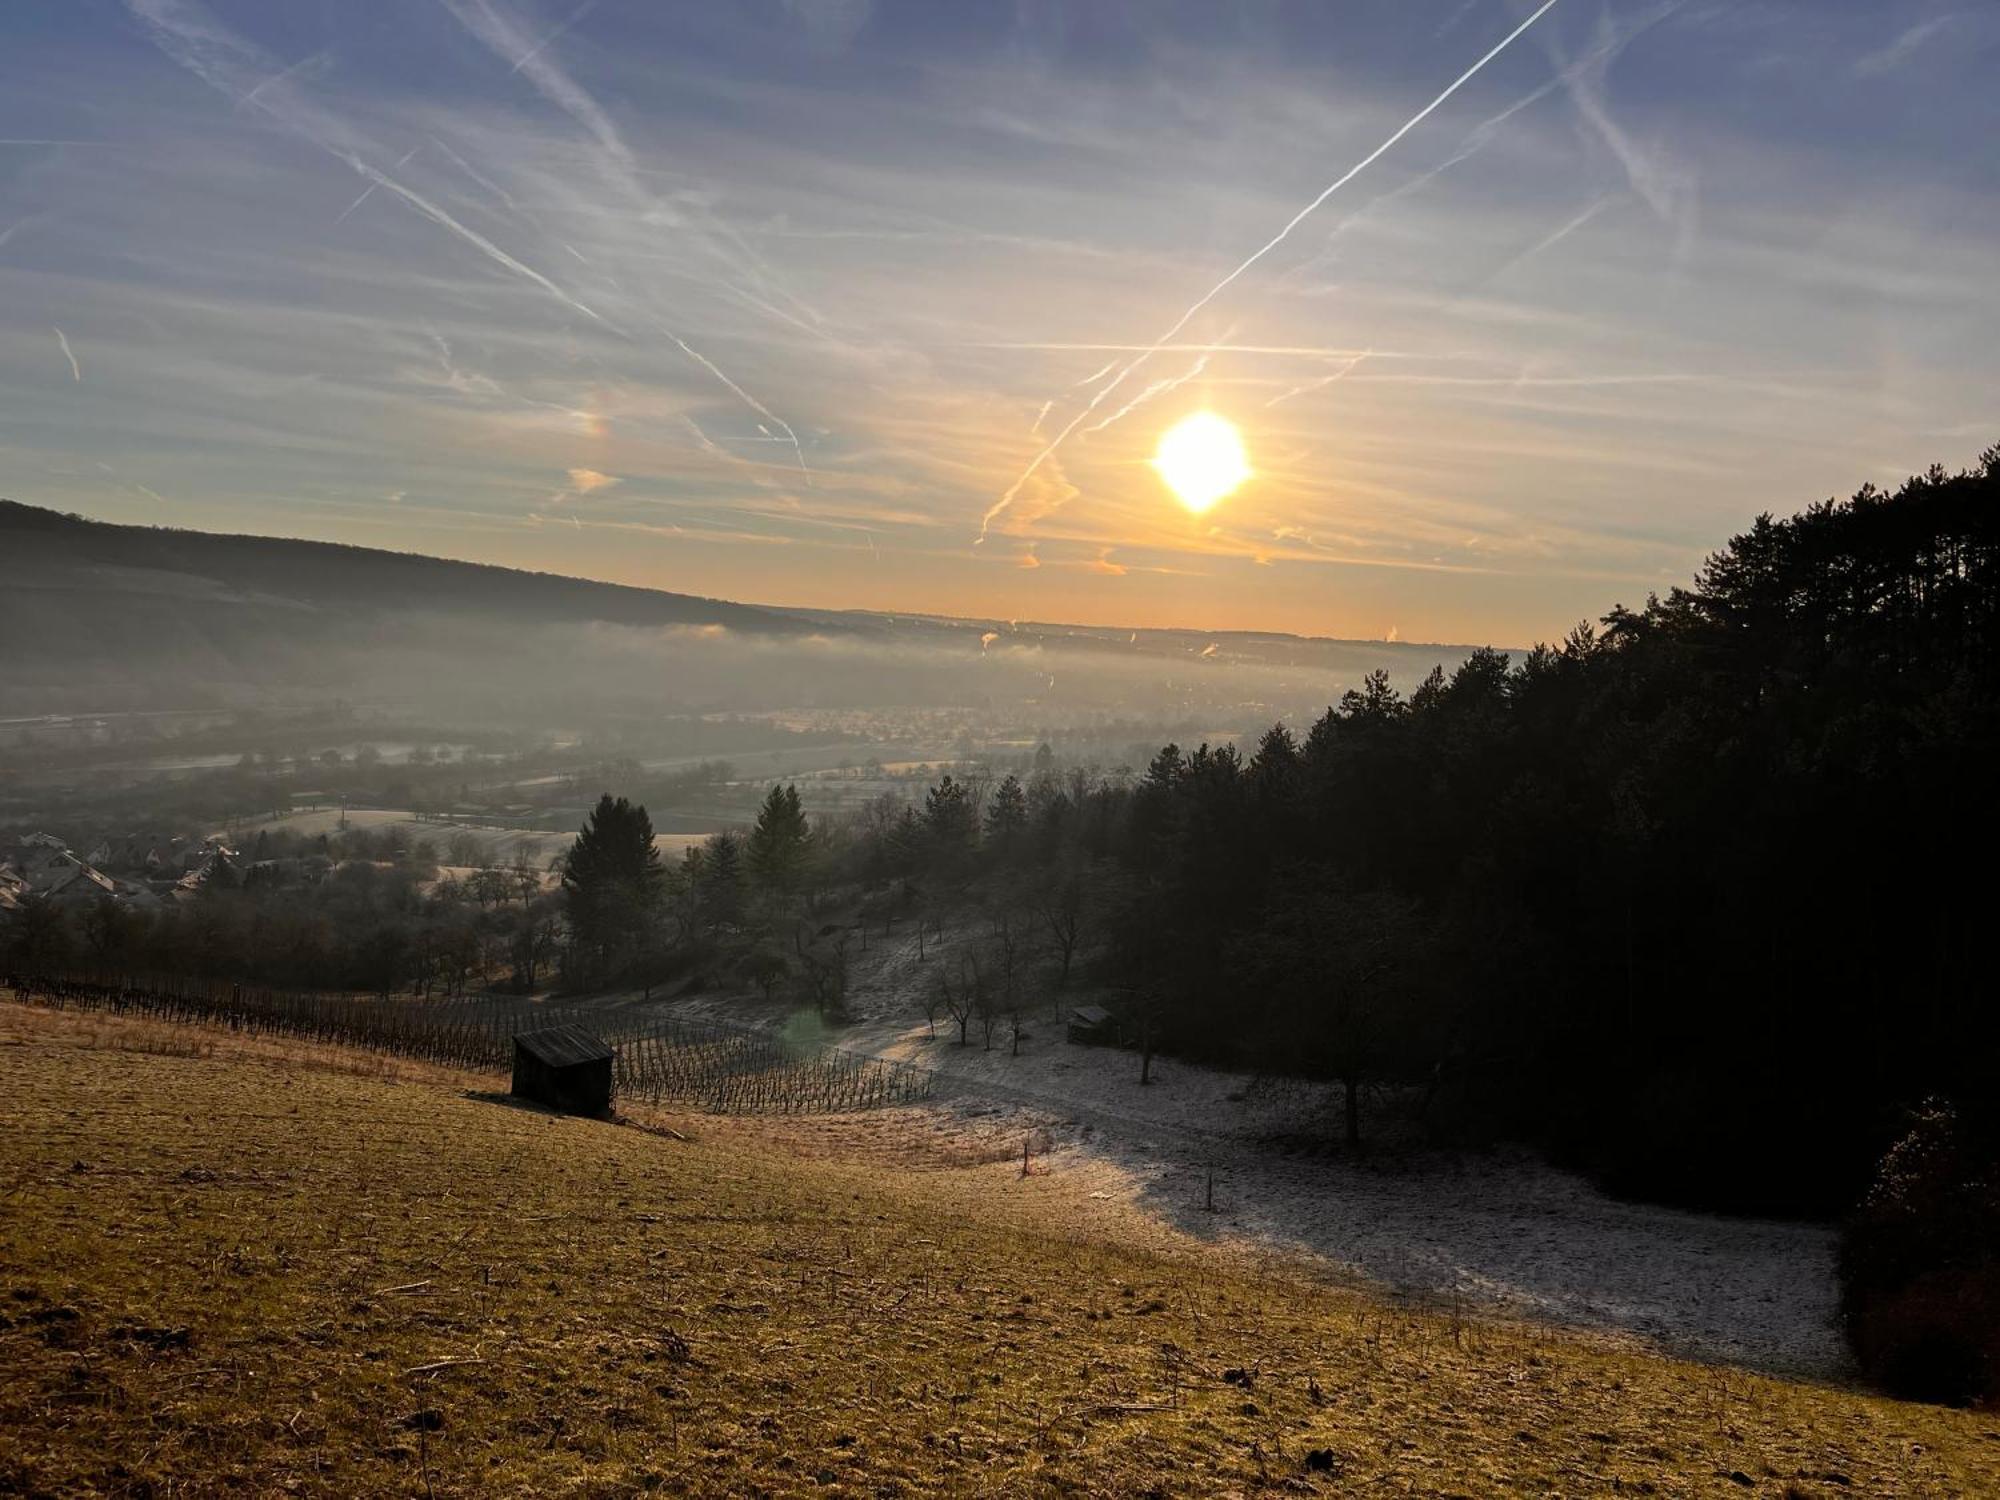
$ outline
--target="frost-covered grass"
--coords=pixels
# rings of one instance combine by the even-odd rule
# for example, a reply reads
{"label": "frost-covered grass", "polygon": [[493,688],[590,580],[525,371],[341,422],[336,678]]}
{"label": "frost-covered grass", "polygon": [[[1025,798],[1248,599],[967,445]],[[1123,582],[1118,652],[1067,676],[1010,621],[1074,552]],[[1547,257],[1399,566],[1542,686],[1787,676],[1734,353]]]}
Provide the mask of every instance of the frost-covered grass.
{"label": "frost-covered grass", "polygon": [[[1151,1085],[1141,1086],[1137,1053],[1065,1042],[1060,1007],[1098,997],[1038,988],[1025,1010],[1029,1038],[1015,1057],[1002,1021],[989,1049],[976,1022],[964,1047],[941,1012],[933,1035],[923,1007],[939,966],[984,934],[970,915],[946,924],[944,942],[918,944],[907,922],[852,949],[851,1024],[817,1035],[842,1047],[933,1067],[941,1077],[936,1109],[807,1134],[804,1150],[830,1142],[893,1159],[952,1161],[1019,1153],[1031,1133],[1053,1186],[1070,1204],[1115,1201],[1136,1215],[1257,1264],[1282,1258],[1392,1292],[1629,1338],[1670,1352],[1816,1378],[1845,1378],[1850,1362],[1837,1326],[1832,1230],[1822,1225],[1717,1216],[1612,1200],[1583,1179],[1519,1150],[1445,1153],[1422,1150],[1392,1101],[1369,1101],[1367,1148],[1357,1156],[1340,1149],[1338,1086],[1269,1080],[1155,1057]],[[746,1021],[781,1013],[749,999],[696,996],[670,1008]],[[1218,1213],[1206,1209],[1212,1171]]]}

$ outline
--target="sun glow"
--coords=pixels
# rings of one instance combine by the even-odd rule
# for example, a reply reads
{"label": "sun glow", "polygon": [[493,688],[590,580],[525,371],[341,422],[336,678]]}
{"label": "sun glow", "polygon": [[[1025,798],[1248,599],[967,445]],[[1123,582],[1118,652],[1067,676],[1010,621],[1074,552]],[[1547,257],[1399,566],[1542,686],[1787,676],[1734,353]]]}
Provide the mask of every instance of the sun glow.
{"label": "sun glow", "polygon": [[1240,434],[1230,421],[1212,412],[1202,411],[1186,417],[1162,435],[1152,464],[1183,506],[1193,514],[1203,514],[1252,475]]}

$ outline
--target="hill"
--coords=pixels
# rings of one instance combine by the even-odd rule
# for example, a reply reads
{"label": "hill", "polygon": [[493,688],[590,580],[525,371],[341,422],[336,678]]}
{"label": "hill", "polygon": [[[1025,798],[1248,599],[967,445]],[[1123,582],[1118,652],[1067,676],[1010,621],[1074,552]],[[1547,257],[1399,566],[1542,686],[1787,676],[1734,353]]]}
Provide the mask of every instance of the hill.
{"label": "hill", "polygon": [[516,1109],[481,1092],[490,1082],[324,1049],[8,1006],[0,1008],[0,1153],[10,1186],[0,1236],[0,1488],[19,1493],[835,1494],[1145,1494],[1614,1491],[1684,1494],[1969,1494],[2000,1486],[2000,1432],[1985,1418],[1693,1365],[1527,1328],[1388,1306],[1356,1293],[1223,1265],[1186,1236],[1144,1238],[1055,1209],[1051,1183],[1004,1165],[912,1172],[803,1160],[749,1124],[680,1119],[621,1127]]}
{"label": "hill", "polygon": [[1181,715],[1241,701],[1319,707],[1378,666],[1414,682],[1436,662],[1455,667],[1470,648],[1336,640],[1256,633],[1113,629],[958,617],[764,607],[536,572],[323,542],[111,524],[0,500],[0,557],[6,558],[8,652],[0,660],[0,716],[316,704],[342,699],[530,724],[599,722],[607,713],[674,704],[688,711],[1038,703],[1093,717]]}
{"label": "hill", "polygon": [[0,671],[0,704],[83,696],[57,706],[75,710],[154,705],[176,692],[224,701],[261,691],[338,690],[356,685],[355,655],[411,647],[443,620],[507,635],[592,623],[645,628],[717,626],[754,635],[797,633],[799,626],[771,612],[723,601],[403,553],[310,541],[111,524],[0,500],[0,555],[7,559],[9,650]]}

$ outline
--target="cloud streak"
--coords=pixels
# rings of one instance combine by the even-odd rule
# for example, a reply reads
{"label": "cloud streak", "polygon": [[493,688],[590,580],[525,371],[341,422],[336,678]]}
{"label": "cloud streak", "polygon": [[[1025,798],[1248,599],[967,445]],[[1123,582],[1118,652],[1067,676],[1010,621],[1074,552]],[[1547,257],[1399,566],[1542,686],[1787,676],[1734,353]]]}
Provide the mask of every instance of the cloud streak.
{"label": "cloud streak", "polygon": [[[392,193],[426,218],[519,277],[542,289],[562,304],[601,325],[610,326],[604,318],[547,277],[464,224],[436,204],[364,160],[357,150],[343,143],[346,133],[332,117],[286,99],[282,86],[297,69],[282,70],[263,85],[241,88],[242,70],[260,63],[259,51],[186,0],[127,0],[128,7],[166,54],[242,106],[251,104],[355,171],[371,185]],[[275,88],[272,101],[257,96],[265,86]]]}
{"label": "cloud streak", "polygon": [[1928,42],[1955,26],[1961,18],[1955,14],[1947,14],[1916,23],[1903,31],[1888,46],[1857,59],[1853,69],[1855,76],[1863,78],[1876,78],[1895,71],[1912,59]]}
{"label": "cloud streak", "polygon": [[[1105,49],[1033,23],[1000,38],[946,6],[929,25],[890,5],[833,48],[775,6],[703,8],[486,0],[398,8],[322,6],[293,19],[240,0],[145,0],[0,14],[17,112],[55,140],[82,136],[64,80],[92,79],[91,146],[0,146],[0,395],[16,498],[142,523],[165,513],[133,480],[171,497],[179,524],[309,534],[743,598],[1155,624],[1192,618],[1351,634],[1533,639],[1617,598],[1606,579],[1671,580],[1759,509],[1904,465],[1967,460],[2000,362],[2000,304],[1989,292],[2000,195],[1962,148],[1991,122],[1975,59],[1991,28],[1960,0],[1924,0],[1899,17],[1833,16],[1811,0],[1685,5],[1633,42],[1661,0],[1559,7],[1163,342],[1153,337],[1537,4],[1266,6],[1258,26],[1217,28],[1193,6],[1099,7]],[[1242,428],[1257,478],[1195,523],[1146,467],[1155,432],[1199,398]],[[1905,44],[1901,65],[1868,75],[1869,110],[1844,110],[1821,86],[1948,9],[1965,19]],[[1026,481],[979,551],[969,524],[1080,413],[1069,440]],[[47,359],[54,327],[77,327],[74,367]],[[375,181],[388,177],[457,228]]]}
{"label": "cloud streak", "polygon": [[56,326],[53,331],[63,354],[68,361],[74,382],[80,383],[82,379],[79,363],[63,330]]}
{"label": "cloud streak", "polygon": [[1388,152],[1549,12],[1560,0],[1544,0],[1539,7],[1376,148],[1330,184],[1288,220],[1277,232],[1192,303],[1147,349],[1130,362],[1050,442],[983,517],[979,534],[982,541],[994,520],[1008,508],[1027,479],[1056,452],[1095,407],[1160,348],[1175,338],[1200,311],[1288,238],[1292,232],[1330,198]]}

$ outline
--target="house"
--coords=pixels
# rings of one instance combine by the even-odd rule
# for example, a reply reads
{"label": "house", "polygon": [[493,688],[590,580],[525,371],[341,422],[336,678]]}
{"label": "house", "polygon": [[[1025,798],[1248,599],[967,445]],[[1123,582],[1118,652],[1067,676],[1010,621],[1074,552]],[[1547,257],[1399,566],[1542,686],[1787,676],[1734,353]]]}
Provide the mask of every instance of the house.
{"label": "house", "polygon": [[1066,1024],[1067,1041],[1085,1045],[1122,1045],[1124,1040],[1123,1030],[1116,1015],[1105,1007],[1098,1005],[1075,1006],[1069,1011]]}
{"label": "house", "polygon": [[610,1112],[614,1051],[599,1038],[579,1026],[565,1025],[515,1035],[511,1094],[568,1113],[601,1116]]}
{"label": "house", "polygon": [[47,834],[33,834],[0,847],[0,867],[19,879],[28,894],[44,897],[56,904],[66,906],[87,904],[102,898],[117,898],[123,894],[118,883],[90,864],[78,858],[59,839]]}

